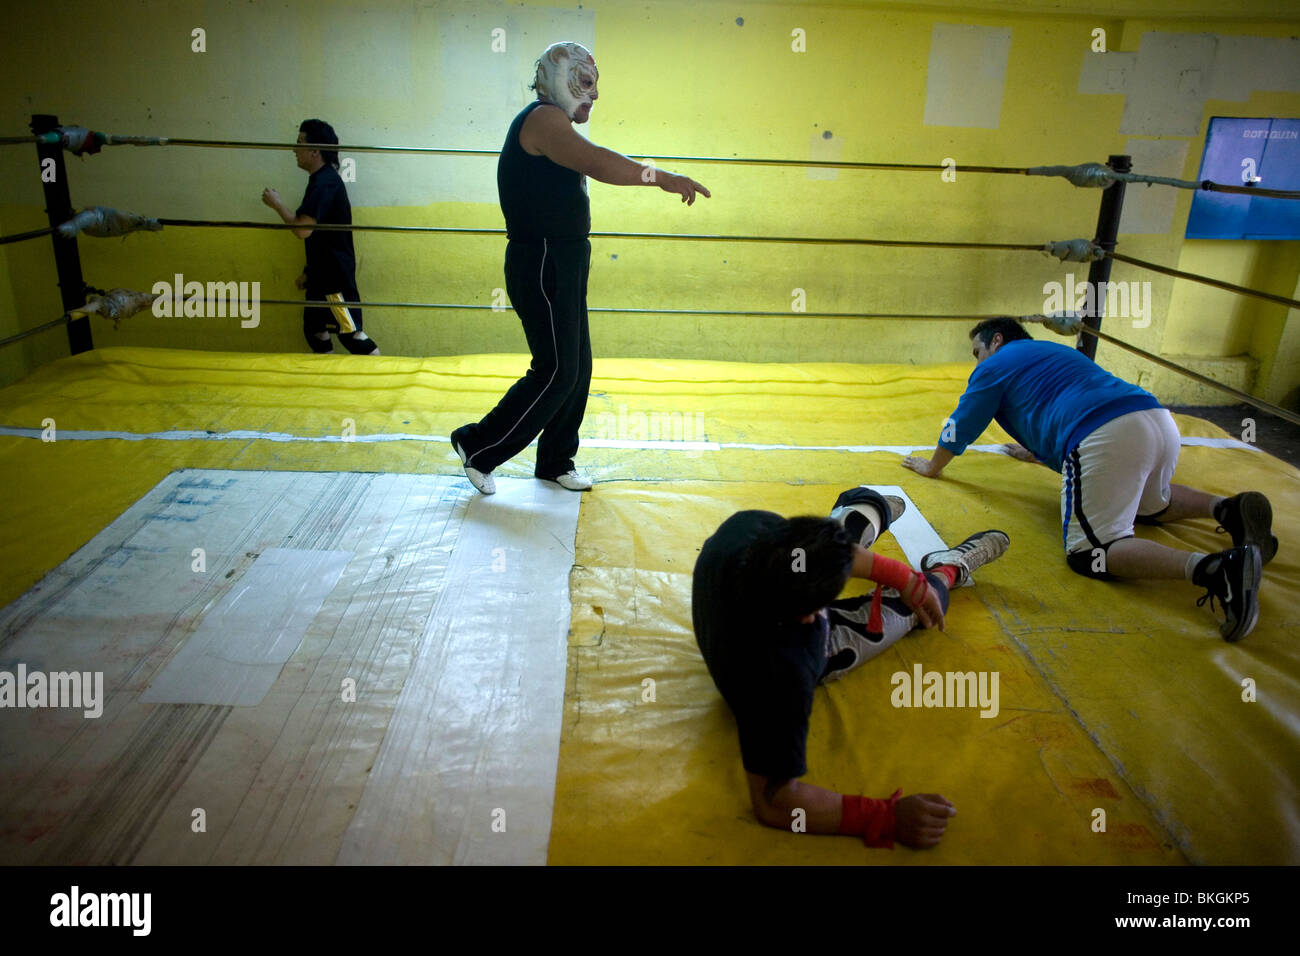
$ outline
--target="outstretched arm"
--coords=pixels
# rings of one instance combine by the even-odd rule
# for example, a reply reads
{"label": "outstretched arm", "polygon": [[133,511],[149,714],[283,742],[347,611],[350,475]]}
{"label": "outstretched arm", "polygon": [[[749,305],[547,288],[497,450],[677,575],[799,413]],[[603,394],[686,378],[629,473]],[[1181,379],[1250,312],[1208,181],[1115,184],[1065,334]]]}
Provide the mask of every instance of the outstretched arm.
{"label": "outstretched arm", "polygon": [[553,162],[607,184],[629,186],[655,185],[665,190],[682,196],[682,200],[692,205],[697,192],[709,198],[711,194],[705,187],[687,177],[639,163],[621,154],[592,143],[574,130],[568,118],[558,107],[542,106],[529,115],[520,134],[520,145],[531,154],[545,156]]}

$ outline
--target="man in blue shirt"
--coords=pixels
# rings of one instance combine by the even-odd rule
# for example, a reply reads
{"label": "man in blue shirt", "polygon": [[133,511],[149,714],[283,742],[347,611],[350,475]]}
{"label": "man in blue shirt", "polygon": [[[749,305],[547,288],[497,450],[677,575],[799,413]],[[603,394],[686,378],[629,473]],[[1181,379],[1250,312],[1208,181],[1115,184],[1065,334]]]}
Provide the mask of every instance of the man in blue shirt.
{"label": "man in blue shirt", "polygon": [[[995,420],[1020,444],[1009,449],[1017,458],[1036,460],[1062,474],[1062,534],[1069,567],[1082,575],[1107,580],[1118,578],[1186,579],[1208,591],[1197,604],[1218,598],[1225,616],[1219,632],[1228,641],[1237,641],[1251,632],[1258,618],[1257,593],[1264,565],[1276,554],[1277,540],[1271,533],[1271,507],[1265,495],[1252,491],[1225,498],[1171,482],[1179,454],[1180,435],[1170,413],[1149,393],[1115,377],[1072,348],[1055,343],[1034,341],[1014,318],[1004,317],[982,321],[970,333],[976,365],[956,411],[945,423],[933,457],[907,456],[902,464],[926,477],[935,477]],[[1154,524],[1194,517],[1214,518],[1232,537],[1234,547],[1214,554],[1186,552],[1134,537],[1134,522]]]}

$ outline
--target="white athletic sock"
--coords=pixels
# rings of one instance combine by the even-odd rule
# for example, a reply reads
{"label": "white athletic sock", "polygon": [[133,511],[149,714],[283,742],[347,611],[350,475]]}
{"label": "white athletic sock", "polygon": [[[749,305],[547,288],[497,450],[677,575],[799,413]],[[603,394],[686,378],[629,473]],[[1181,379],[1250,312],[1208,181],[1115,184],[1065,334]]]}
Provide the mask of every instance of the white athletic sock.
{"label": "white athletic sock", "polygon": [[1185,567],[1185,578],[1190,581],[1193,580],[1195,568],[1208,555],[1204,553],[1191,553],[1188,557]]}

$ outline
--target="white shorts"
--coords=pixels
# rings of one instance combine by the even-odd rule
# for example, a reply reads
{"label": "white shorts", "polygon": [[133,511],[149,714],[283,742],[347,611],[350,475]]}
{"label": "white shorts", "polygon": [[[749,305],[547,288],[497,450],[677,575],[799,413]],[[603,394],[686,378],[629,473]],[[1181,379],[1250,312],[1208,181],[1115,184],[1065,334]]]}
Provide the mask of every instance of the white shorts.
{"label": "white shorts", "polygon": [[1114,419],[1087,435],[1065,460],[1062,476],[1062,514],[1064,546],[1067,553],[1105,546],[1115,540],[1133,536],[1135,517],[1153,517],[1167,508],[1171,499],[1171,482],[1179,456],[1181,436],[1168,409],[1156,408],[1126,414]]}

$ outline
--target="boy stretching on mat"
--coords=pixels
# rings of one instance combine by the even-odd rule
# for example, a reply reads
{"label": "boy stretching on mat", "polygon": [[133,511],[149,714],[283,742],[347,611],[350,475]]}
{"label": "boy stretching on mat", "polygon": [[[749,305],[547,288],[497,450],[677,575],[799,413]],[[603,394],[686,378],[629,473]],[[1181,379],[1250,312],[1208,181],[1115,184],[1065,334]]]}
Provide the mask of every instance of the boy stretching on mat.
{"label": "boy stretching on mat", "polygon": [[[879,654],[918,625],[943,628],[949,589],[966,582],[974,570],[1004,553],[1010,541],[1002,531],[981,531],[953,549],[924,556],[921,574],[900,562],[866,550],[902,510],[902,499],[888,500],[871,489],[858,488],[841,495],[831,518],[801,517],[787,519],[770,512],[752,510],[735,513],[705,542],[694,569],[692,607],[695,636],[714,682],[735,716],[754,814],[762,824],[787,830],[801,810],[807,833],[856,835],[868,846],[893,848],[894,840],[914,848],[932,847],[940,841],[955,807],[940,794],[917,794],[876,799],[831,791],[800,781],[807,771],[804,752],[816,685],[838,678]],[[835,600],[851,576],[878,583],[874,594],[843,600]]]}

